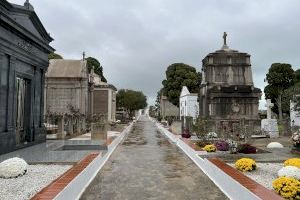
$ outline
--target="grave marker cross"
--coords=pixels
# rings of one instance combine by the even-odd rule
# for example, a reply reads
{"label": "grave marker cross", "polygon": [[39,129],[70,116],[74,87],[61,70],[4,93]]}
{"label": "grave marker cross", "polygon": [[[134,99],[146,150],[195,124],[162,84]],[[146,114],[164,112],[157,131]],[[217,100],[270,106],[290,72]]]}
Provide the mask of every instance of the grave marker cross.
{"label": "grave marker cross", "polygon": [[266,100],[267,104],[266,102],[265,107],[267,107],[267,119],[271,119],[272,118],[271,115],[272,112],[271,109],[274,105],[271,101],[271,99],[268,99]]}

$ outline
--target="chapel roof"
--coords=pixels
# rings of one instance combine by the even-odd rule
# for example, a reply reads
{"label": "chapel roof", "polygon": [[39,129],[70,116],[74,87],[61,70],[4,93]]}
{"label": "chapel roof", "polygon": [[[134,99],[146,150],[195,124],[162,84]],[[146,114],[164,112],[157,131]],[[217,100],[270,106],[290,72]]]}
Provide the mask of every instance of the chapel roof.
{"label": "chapel roof", "polygon": [[182,97],[183,96],[189,95],[190,93],[187,87],[185,86],[183,86],[181,92],[180,96]]}
{"label": "chapel roof", "polygon": [[87,61],[79,60],[75,60],[55,59],[51,59],[50,62],[48,70],[46,74],[46,77],[49,78],[88,78],[87,71]]}
{"label": "chapel roof", "polygon": [[0,7],[4,8],[5,9],[1,9],[3,17],[0,19],[2,20],[9,25],[16,27],[18,31],[22,31],[24,33],[29,33],[33,35],[37,38],[48,43],[50,43],[53,39],[46,30],[39,18],[34,10],[33,6],[30,4],[28,0],[26,0],[26,1],[23,6],[11,3],[10,3],[6,0],[1,0],[0,3]]}

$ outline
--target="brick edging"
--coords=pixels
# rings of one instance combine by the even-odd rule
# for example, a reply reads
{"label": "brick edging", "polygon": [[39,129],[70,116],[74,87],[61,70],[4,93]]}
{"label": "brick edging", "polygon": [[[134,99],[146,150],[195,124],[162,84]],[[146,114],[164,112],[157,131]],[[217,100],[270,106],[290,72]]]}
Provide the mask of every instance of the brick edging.
{"label": "brick edging", "polygon": [[80,161],[77,163],[63,174],[53,181],[34,196],[30,199],[33,200],[50,200],[55,198],[57,194],[58,194],[79,174],[100,154],[99,152],[94,152],[96,153],[91,153],[85,157]]}
{"label": "brick edging", "polygon": [[192,140],[189,139],[183,138],[179,138],[183,141],[193,149],[196,151],[205,151],[203,149],[196,144],[190,141]]}
{"label": "brick edging", "polygon": [[217,158],[210,158],[208,160],[224,172],[253,193],[260,198],[264,200],[284,200],[280,196],[273,191],[266,188],[250,178],[245,175],[241,172],[230,166],[223,161]]}

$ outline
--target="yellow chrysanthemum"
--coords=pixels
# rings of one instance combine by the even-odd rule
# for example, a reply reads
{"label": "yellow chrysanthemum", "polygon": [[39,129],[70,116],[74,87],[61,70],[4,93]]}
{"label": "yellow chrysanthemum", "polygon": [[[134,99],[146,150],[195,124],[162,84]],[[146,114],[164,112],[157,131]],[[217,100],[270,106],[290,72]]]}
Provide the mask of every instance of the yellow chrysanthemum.
{"label": "yellow chrysanthemum", "polygon": [[300,168],[300,158],[292,158],[290,159],[289,159],[284,162],[284,166],[294,166]]}
{"label": "yellow chrysanthemum", "polygon": [[289,177],[280,177],[278,178],[272,182],[272,185],[275,191],[284,198],[289,199],[300,199],[300,181],[299,181],[296,179]]}
{"label": "yellow chrysanthemum", "polygon": [[235,162],[235,166],[238,170],[243,171],[251,171],[256,169],[256,164],[254,160],[249,158],[242,158],[240,159]]}
{"label": "yellow chrysanthemum", "polygon": [[216,151],[216,147],[213,145],[207,145],[202,149],[208,152],[215,152]]}

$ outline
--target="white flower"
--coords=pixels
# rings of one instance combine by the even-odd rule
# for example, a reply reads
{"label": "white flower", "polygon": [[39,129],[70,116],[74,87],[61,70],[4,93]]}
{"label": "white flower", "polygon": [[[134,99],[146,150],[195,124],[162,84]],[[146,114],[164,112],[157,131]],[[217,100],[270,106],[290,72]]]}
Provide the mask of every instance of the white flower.
{"label": "white flower", "polygon": [[272,142],[268,144],[267,147],[268,148],[283,148],[283,145],[278,142]]}
{"label": "white flower", "polygon": [[0,163],[0,178],[16,178],[16,177],[24,175],[27,171],[27,167],[28,165],[23,159],[16,157],[9,159],[4,161]]}
{"label": "white flower", "polygon": [[288,166],[284,167],[278,171],[278,177],[283,177],[281,176],[296,178],[294,179],[300,180],[300,169],[298,167],[292,166]]}
{"label": "white flower", "polygon": [[218,137],[217,133],[213,132],[209,132],[206,136],[208,138],[217,138]]}

